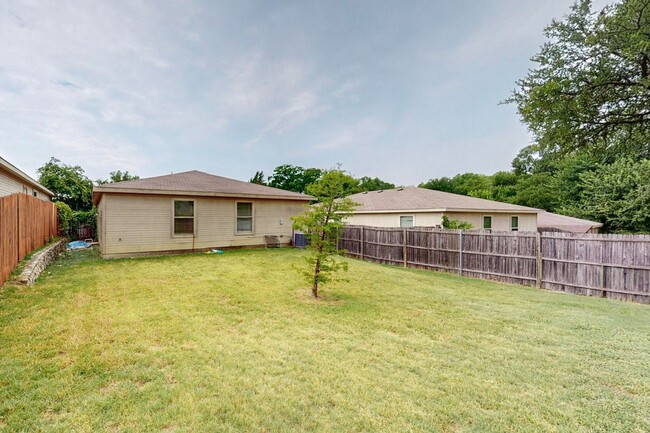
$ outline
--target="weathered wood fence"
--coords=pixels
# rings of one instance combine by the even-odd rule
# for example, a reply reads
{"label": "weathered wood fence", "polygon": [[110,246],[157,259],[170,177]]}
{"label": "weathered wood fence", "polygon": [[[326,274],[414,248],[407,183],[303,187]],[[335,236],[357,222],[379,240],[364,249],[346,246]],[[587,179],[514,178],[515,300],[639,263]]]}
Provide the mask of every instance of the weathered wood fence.
{"label": "weathered wood fence", "polygon": [[30,252],[44,245],[52,238],[57,235],[58,226],[57,219],[57,209],[55,205],[25,194],[19,193],[0,198],[0,285],[4,283],[17,264]]}
{"label": "weathered wood fence", "polygon": [[355,226],[346,226],[338,248],[347,249],[349,255],[360,259],[401,266],[442,271],[473,277],[526,285],[552,290],[645,303],[650,303],[650,235],[619,235],[513,232],[488,232],[477,230],[462,231],[420,227],[408,228],[394,228]]}

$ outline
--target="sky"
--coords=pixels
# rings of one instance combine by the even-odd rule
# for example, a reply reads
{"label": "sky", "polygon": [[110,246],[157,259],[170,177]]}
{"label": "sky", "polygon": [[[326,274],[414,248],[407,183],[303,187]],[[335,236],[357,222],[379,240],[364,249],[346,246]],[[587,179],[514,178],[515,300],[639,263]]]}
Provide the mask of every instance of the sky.
{"label": "sky", "polygon": [[376,177],[400,185],[415,185],[433,178],[471,172],[488,174],[507,169],[518,151],[533,140],[512,106],[501,104],[533,65],[530,59],[544,42],[543,27],[567,14],[574,0],[522,1],[518,0],[342,1],[120,1],[73,1],[3,0],[0,4],[0,155],[35,179],[37,168],[54,157],[69,165],[80,165],[90,179],[107,178],[111,171],[122,170],[145,177],[195,170],[248,181],[258,169],[268,175],[280,164],[333,169],[339,164],[353,175]]}

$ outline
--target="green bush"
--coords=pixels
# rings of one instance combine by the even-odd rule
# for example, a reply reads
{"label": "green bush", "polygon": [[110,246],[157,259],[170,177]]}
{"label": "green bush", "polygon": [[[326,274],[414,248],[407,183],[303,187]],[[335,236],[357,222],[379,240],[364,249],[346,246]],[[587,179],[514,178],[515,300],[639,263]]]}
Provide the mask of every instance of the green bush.
{"label": "green bush", "polygon": [[442,224],[443,228],[448,229],[462,229],[460,230],[468,229],[472,229],[473,225],[470,223],[466,221],[456,220],[450,220],[447,216],[443,216],[442,219]]}
{"label": "green bush", "polygon": [[58,209],[58,229],[60,235],[67,235],[72,227],[74,218],[74,213],[68,204],[58,200],[55,204]]}

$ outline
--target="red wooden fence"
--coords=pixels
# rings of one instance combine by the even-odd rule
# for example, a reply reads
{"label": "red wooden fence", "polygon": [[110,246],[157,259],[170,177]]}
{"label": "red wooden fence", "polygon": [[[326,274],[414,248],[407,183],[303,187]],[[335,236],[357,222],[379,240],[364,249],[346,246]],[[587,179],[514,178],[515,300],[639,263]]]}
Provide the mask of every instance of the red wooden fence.
{"label": "red wooden fence", "polygon": [[4,283],[17,264],[30,252],[44,245],[57,234],[58,229],[57,216],[57,208],[55,204],[41,200],[25,194],[19,193],[0,198],[0,286]]}

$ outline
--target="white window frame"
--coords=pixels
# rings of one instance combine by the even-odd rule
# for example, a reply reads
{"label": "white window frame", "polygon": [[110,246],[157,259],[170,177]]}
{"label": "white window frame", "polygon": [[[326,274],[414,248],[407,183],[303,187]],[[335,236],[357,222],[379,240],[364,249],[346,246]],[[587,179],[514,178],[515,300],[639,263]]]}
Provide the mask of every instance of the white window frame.
{"label": "white window frame", "polygon": [[400,229],[401,228],[406,228],[408,227],[403,227],[401,223],[402,217],[411,217],[412,219],[412,226],[410,227],[415,227],[416,220],[415,215],[411,215],[407,214],[408,215],[399,215],[398,220]]}
{"label": "white window frame", "polygon": [[[482,229],[492,231],[493,229],[494,222],[494,218],[493,215],[483,215],[482,218]],[[485,218],[488,217],[490,218],[490,228],[486,228],[485,225]]]}
{"label": "white window frame", "polygon": [[[171,234],[172,238],[179,238],[196,237],[197,233],[197,203],[195,199],[183,198],[171,198]],[[175,219],[177,218],[175,214],[175,201],[185,201],[193,203],[193,217],[192,215],[193,223],[193,233],[178,233],[180,234],[175,233]],[[187,217],[178,217],[181,218],[189,218]]]}
{"label": "white window frame", "polygon": [[[250,235],[255,234],[255,203],[252,201],[236,201],[234,210],[235,214],[235,228],[234,226],[235,235]],[[238,231],[238,218],[250,218],[251,220],[251,231]],[[238,204],[241,203],[251,204],[251,216],[249,217],[248,216],[240,217],[238,214]]]}
{"label": "white window frame", "polygon": [[[510,230],[513,231],[519,231],[520,229],[520,216],[518,215],[510,215]],[[517,225],[516,227],[512,225],[512,222],[513,218],[517,218]]]}

